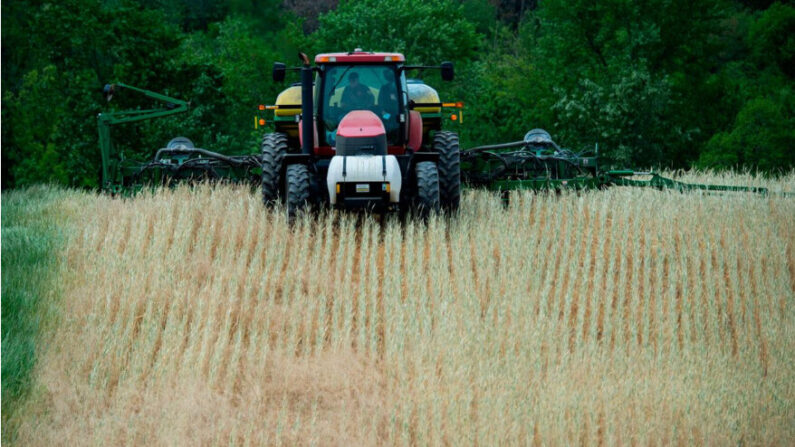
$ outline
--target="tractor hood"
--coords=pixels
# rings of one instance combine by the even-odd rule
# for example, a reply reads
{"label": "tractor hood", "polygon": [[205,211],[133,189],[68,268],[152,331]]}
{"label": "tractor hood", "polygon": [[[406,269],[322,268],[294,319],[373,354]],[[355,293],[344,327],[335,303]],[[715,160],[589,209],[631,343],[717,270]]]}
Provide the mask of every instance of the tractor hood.
{"label": "tractor hood", "polygon": [[386,155],[387,151],[386,138],[386,133],[382,120],[374,113],[367,110],[357,110],[349,113],[342,119],[338,127],[336,140],[337,144],[336,151],[337,155]]}
{"label": "tractor hood", "polygon": [[381,119],[373,112],[366,110],[357,110],[349,113],[342,119],[338,127],[337,132],[338,136],[347,137],[374,137],[380,135],[385,134],[385,130]]}

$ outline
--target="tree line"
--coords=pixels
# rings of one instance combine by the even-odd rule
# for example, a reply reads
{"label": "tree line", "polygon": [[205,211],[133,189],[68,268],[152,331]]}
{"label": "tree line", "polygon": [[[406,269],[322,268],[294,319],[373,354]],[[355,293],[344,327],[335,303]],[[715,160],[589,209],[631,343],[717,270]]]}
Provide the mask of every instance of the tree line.
{"label": "tree line", "polygon": [[795,167],[795,95],[795,9],[791,4],[761,0],[410,0],[201,0],[10,0],[2,3],[2,188],[45,182],[90,188],[98,186],[101,163],[95,119],[98,112],[152,106],[148,100],[134,95],[119,95],[107,104],[100,93],[104,84],[117,81],[191,101],[189,113],[112,129],[115,142],[130,156],[149,158],[173,136],[185,135],[201,147],[232,154],[257,153],[262,130],[253,128],[256,105],[272,102],[284,86],[270,81],[272,62],[297,63],[296,54],[363,49],[403,52],[411,64],[435,64],[447,59],[456,63],[456,80],[443,84],[437,71],[412,73],[439,89],[444,99],[464,101],[465,122],[449,125],[460,133],[463,147],[521,139],[527,129],[545,127],[561,145],[577,151],[595,147],[612,164],[623,167],[690,169],[752,169],[774,174]]}

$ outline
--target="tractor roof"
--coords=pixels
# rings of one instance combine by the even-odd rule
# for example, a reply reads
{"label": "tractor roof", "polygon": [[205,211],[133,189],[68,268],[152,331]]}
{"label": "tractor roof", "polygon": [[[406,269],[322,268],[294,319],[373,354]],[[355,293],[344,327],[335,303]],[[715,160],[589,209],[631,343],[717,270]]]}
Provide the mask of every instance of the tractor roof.
{"label": "tractor roof", "polygon": [[397,53],[367,52],[358,48],[351,52],[335,53],[325,53],[316,55],[315,60],[315,64],[326,63],[364,63],[387,62],[405,62],[405,58],[403,54]]}

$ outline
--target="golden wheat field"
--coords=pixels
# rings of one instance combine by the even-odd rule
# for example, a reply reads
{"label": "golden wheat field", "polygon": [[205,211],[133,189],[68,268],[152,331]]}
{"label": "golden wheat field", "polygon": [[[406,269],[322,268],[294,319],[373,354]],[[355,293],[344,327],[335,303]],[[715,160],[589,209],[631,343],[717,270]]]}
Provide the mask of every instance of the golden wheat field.
{"label": "golden wheat field", "polygon": [[[576,194],[515,194],[506,208],[493,193],[466,191],[458,218],[403,223],[331,213],[287,227],[283,209],[267,210],[247,187],[202,186],[159,191],[124,199],[80,193],[61,205],[79,220],[60,259],[55,317],[42,337],[32,394],[16,417],[20,444],[27,445],[720,445],[793,445],[795,432],[795,199],[744,194],[705,195],[620,188]],[[760,178],[712,176],[694,180],[765,184]],[[767,184],[774,189],[795,191],[795,174]]]}

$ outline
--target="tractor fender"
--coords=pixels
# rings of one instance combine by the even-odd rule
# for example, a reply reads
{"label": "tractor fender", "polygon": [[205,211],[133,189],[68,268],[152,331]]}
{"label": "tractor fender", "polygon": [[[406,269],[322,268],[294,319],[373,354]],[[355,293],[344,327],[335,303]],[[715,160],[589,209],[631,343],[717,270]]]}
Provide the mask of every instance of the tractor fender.
{"label": "tractor fender", "polygon": [[415,152],[420,150],[422,145],[423,132],[422,117],[419,111],[411,110],[409,116],[409,138],[408,147],[415,151]]}

